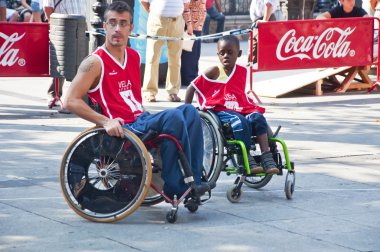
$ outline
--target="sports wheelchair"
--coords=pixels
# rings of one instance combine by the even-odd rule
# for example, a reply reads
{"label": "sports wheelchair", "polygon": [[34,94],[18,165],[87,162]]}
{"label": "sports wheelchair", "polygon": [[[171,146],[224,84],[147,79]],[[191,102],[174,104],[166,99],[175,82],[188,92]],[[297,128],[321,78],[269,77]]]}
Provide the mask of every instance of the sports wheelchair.
{"label": "sports wheelchair", "polygon": [[[242,185],[244,184],[251,188],[258,189],[264,187],[271,179],[273,175],[264,173],[250,174],[250,168],[245,144],[241,141],[233,139],[232,129],[229,124],[223,125],[217,115],[211,110],[199,111],[202,123],[202,127],[204,138],[204,146],[205,152],[203,160],[203,164],[207,177],[208,181],[216,181],[223,170],[228,175],[234,174],[238,175],[233,186],[227,192],[227,197],[230,202],[235,203],[240,201],[243,192]],[[277,137],[281,127],[280,125],[275,133],[268,127],[269,144],[273,158],[277,165],[277,167],[280,171],[279,175],[283,175],[283,169],[287,170],[284,190],[287,199],[291,199],[293,195],[295,184],[295,174],[294,163],[290,161],[287,147],[284,141]],[[256,145],[256,138],[252,136],[252,144],[250,153],[254,158],[257,164],[260,166],[260,155],[255,155]],[[285,163],[284,163],[281,155],[277,148],[276,143],[280,143],[282,147]]]}
{"label": "sports wheelchair", "polygon": [[173,206],[165,217],[169,223],[174,223],[177,219],[178,206],[183,201],[186,208],[191,212],[196,212],[201,202],[200,196],[193,191],[194,182],[187,183],[189,187],[186,192],[178,198],[175,194],[173,199],[164,194],[162,189],[164,183],[161,177],[161,160],[158,142],[164,138],[169,139],[177,145],[180,166],[185,178],[189,178],[189,164],[180,144],[173,136],[165,134],[159,134],[150,131],[140,138],[124,128],[124,138],[109,136],[103,128],[97,127],[87,130],[78,135],[67,148],[62,159],[60,170],[60,184],[65,199],[74,212],[82,217],[95,222],[113,222],[124,218],[131,214],[141,205],[155,205],[165,200]]}

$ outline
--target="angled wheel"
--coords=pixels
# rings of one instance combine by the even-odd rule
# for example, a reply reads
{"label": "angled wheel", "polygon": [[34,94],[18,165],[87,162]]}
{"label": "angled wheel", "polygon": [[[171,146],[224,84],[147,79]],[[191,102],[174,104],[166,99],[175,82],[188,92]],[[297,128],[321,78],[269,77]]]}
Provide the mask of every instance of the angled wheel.
{"label": "angled wheel", "polygon": [[293,191],[294,193],[294,185],[292,181],[288,180],[287,182],[286,180],[285,187],[285,191],[286,197],[288,200],[292,199]]}
{"label": "angled wheel", "polygon": [[127,130],[125,130],[125,138],[110,137],[103,128],[93,128],[82,133],[70,144],[65,153],[61,162],[60,179],[61,188],[65,199],[69,205],[78,215],[89,220],[97,222],[112,222],[124,218],[134,212],[140,205],[143,201],[149,189],[152,175],[150,158],[148,152],[139,138]]}
{"label": "angled wheel", "polygon": [[208,181],[212,182],[216,182],[218,178],[223,167],[223,153],[224,151],[223,140],[218,129],[219,127],[217,123],[213,117],[208,113],[203,111],[199,111],[201,119],[202,125],[203,134],[204,142],[204,148],[203,165]]}
{"label": "angled wheel", "polygon": [[235,186],[231,187],[227,192],[226,195],[228,200],[232,203],[238,203],[241,199],[242,194],[243,196],[243,192],[242,190],[237,188]]}

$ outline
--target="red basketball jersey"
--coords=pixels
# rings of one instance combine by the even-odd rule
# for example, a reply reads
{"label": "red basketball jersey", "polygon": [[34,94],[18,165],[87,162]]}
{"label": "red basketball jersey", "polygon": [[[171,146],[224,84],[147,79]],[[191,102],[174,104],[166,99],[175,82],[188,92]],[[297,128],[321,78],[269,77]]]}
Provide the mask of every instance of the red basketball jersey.
{"label": "red basketball jersey", "polygon": [[246,68],[235,64],[235,67],[227,80],[212,80],[208,78],[203,74],[198,77],[190,84],[195,88],[199,106],[201,110],[212,109],[217,112],[227,110],[232,110],[244,115],[256,112],[265,113],[265,108],[256,105],[251,97],[247,95],[245,91],[247,74]]}
{"label": "red basketball jersey", "polygon": [[125,55],[125,61],[123,65],[113,58],[113,56],[103,48],[100,47],[92,54],[101,60],[102,68],[101,77],[98,85],[93,89],[88,91],[88,96],[100,104],[104,115],[112,119],[119,117],[124,119],[125,123],[130,123],[135,121],[137,117],[143,113],[140,76],[140,57],[137,52],[130,48],[126,48]]}

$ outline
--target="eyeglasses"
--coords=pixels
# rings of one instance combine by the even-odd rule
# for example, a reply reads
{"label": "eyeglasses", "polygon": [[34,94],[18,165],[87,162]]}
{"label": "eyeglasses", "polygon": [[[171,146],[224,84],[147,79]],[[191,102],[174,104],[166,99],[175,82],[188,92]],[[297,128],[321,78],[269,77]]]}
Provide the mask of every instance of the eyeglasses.
{"label": "eyeglasses", "polygon": [[129,21],[125,20],[122,20],[118,21],[115,19],[111,19],[106,22],[106,23],[109,27],[114,28],[116,28],[117,25],[119,25],[119,27],[124,28],[130,26],[130,25]]}

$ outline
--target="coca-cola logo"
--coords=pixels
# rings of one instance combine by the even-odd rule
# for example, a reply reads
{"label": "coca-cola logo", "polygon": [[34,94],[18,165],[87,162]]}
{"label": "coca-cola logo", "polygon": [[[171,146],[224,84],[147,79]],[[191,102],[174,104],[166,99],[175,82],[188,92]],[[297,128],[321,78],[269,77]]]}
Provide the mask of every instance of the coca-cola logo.
{"label": "coca-cola logo", "polygon": [[343,58],[348,55],[352,57],[355,55],[355,51],[350,49],[351,42],[347,40],[348,36],[352,34],[355,31],[356,27],[353,28],[349,27],[344,30],[337,27],[333,27],[325,30],[319,35],[311,36],[297,36],[295,28],[290,30],[285,33],[277,46],[276,53],[277,58],[282,61],[288,60],[292,58],[306,59],[333,58]]}
{"label": "coca-cola logo", "polygon": [[0,49],[0,66],[6,67],[7,66],[12,66],[17,62],[19,66],[24,66],[27,62],[23,59],[18,57],[19,49],[15,48],[13,48],[15,43],[19,41],[24,37],[25,33],[19,36],[17,32],[16,32],[9,36],[1,32],[0,33],[0,38],[5,41],[1,44]]}

